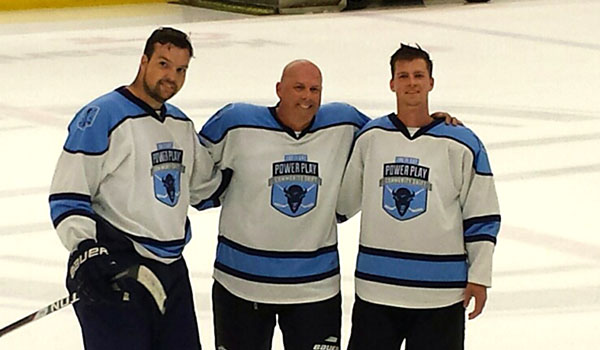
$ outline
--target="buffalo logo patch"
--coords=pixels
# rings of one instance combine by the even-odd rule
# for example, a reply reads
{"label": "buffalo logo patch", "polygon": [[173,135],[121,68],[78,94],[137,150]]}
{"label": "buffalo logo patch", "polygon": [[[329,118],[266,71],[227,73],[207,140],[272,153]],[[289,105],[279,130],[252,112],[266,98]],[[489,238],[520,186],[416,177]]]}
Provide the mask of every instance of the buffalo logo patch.
{"label": "buffalo logo patch", "polygon": [[277,162],[272,164],[272,177],[268,180],[268,184],[271,188],[271,206],[280,212],[291,217],[298,217],[312,210],[317,205],[318,190],[322,180],[319,176],[319,170],[318,163],[308,161],[307,155],[303,154],[292,154],[290,155],[285,155],[283,162]]}
{"label": "buffalo logo patch", "polygon": [[185,172],[185,167],[182,163],[183,159],[183,151],[178,149],[173,148],[173,142],[166,142],[157,144],[157,150],[151,153],[152,163],[151,175],[153,179],[155,198],[167,205],[172,207],[176,205],[180,196],[181,182],[181,174]]}
{"label": "buffalo logo patch", "polygon": [[427,206],[428,191],[431,191],[432,186],[429,181],[430,169],[419,164],[419,159],[407,157],[396,157],[395,163],[385,163],[383,166],[383,176],[380,180],[379,184],[383,191],[382,195],[383,199],[382,208],[390,215],[396,219],[402,221],[414,218],[426,212]]}

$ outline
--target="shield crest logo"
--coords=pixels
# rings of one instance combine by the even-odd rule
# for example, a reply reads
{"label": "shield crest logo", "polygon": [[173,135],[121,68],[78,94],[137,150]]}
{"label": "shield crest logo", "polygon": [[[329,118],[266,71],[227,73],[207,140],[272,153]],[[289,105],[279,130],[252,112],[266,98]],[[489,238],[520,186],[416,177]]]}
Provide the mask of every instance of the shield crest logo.
{"label": "shield crest logo", "polygon": [[424,213],[426,209],[427,197],[427,191],[423,186],[400,184],[384,184],[383,203],[383,208],[387,213],[398,220],[408,220]]}
{"label": "shield crest logo", "polygon": [[280,212],[291,217],[296,217],[306,213],[314,208],[316,204],[318,188],[316,183],[285,181],[273,185],[271,195],[271,205]]}
{"label": "shield crest logo", "polygon": [[298,217],[312,210],[317,205],[318,191],[321,180],[318,175],[318,164],[314,162],[309,162],[307,156],[303,155],[286,155],[283,162],[278,162],[273,164],[273,177],[269,179],[269,186],[271,186],[271,206],[282,214],[292,217]]}
{"label": "shield crest logo", "polygon": [[401,157],[396,157],[396,163],[384,163],[383,178],[379,181],[382,188],[382,209],[391,216],[398,220],[403,221],[414,218],[426,212],[427,206],[428,191],[433,187],[428,180],[429,174],[429,168],[419,165],[419,160],[415,158]]}
{"label": "shield crest logo", "polygon": [[175,206],[178,202],[180,194],[181,172],[177,169],[167,169],[165,170],[159,170],[153,173],[154,183],[154,189],[155,197],[160,201],[170,206]]}
{"label": "shield crest logo", "polygon": [[158,150],[152,152],[152,167],[151,174],[153,178],[153,185],[155,198],[166,205],[173,207],[177,204],[180,196],[181,188],[181,177],[185,170],[185,166],[182,165],[183,155],[183,151],[178,149],[173,149],[173,142],[165,142],[157,145]]}

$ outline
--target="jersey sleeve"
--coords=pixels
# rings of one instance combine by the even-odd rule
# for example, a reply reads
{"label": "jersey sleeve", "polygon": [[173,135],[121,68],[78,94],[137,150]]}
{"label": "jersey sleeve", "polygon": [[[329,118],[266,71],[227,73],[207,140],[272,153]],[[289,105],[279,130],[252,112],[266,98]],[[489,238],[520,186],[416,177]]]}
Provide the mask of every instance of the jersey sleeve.
{"label": "jersey sleeve", "polygon": [[206,123],[198,134],[199,145],[200,149],[199,153],[200,161],[205,162],[209,161],[215,166],[214,171],[220,172],[221,176],[221,184],[217,190],[213,194],[210,198],[203,200],[193,207],[199,210],[203,210],[220,206],[222,199],[225,194],[226,189],[231,179],[233,172],[223,161],[223,155],[227,137],[228,128],[226,124],[227,119],[226,114],[233,108],[231,104],[224,107],[213,115]]}
{"label": "jersey sleeve", "polygon": [[487,287],[491,287],[492,257],[500,227],[500,219],[499,206],[493,176],[485,148],[479,139],[475,137],[477,146],[473,151],[473,159],[465,159],[463,164],[464,182],[460,194],[460,200],[463,216],[463,234],[469,263],[468,282],[483,285]]}
{"label": "jersey sleeve", "polygon": [[194,167],[190,187],[191,203],[194,208],[201,210],[220,206],[221,197],[230,181],[232,173],[230,169],[219,169],[219,164],[211,154],[208,147],[200,143],[200,138],[194,135],[195,141],[195,156]]}
{"label": "jersey sleeve", "polygon": [[58,161],[51,184],[49,202],[52,222],[62,243],[69,251],[74,250],[80,242],[86,239],[96,239],[95,213],[91,204],[91,198],[97,191],[102,179],[105,175],[104,167],[105,159],[109,144],[109,126],[108,117],[100,107],[88,105],[78,112],[68,127],[68,136]]}
{"label": "jersey sleeve", "polygon": [[360,211],[362,200],[363,176],[364,169],[363,150],[363,143],[364,139],[356,140],[351,150],[351,154],[344,173],[338,197],[336,212],[336,216],[338,223],[346,221]]}

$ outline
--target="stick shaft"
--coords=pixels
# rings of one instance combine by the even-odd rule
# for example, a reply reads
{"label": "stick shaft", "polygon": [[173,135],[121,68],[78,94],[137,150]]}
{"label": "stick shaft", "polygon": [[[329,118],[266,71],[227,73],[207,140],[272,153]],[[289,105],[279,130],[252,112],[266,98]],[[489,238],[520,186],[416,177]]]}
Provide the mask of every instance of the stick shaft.
{"label": "stick shaft", "polygon": [[[133,265],[113,277],[111,281],[115,282],[115,288],[119,288],[116,285],[116,280],[127,278],[132,278],[143,285],[152,296],[160,312],[163,314],[165,313],[165,302],[167,298],[166,293],[162,284],[158,278],[150,269],[143,265]],[[10,332],[36,320],[46,316],[49,314],[64,308],[80,300],[75,292],[72,294],[56,301],[17,321],[1,329],[0,330],[0,337]]]}
{"label": "stick shaft", "polygon": [[72,304],[79,300],[75,292],[72,295],[65,297],[54,302],[36,311],[5,327],[0,330],[0,337],[10,332],[38,319],[46,316],[49,314],[59,310]]}

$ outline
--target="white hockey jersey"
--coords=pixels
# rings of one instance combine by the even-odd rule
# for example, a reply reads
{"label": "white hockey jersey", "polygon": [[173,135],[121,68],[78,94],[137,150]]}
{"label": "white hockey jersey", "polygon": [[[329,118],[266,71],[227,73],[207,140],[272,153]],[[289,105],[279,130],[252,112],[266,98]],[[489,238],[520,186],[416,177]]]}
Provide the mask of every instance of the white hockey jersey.
{"label": "white hockey jersey", "polygon": [[222,199],[222,206],[219,229],[219,240],[213,277],[232,293],[247,300],[268,303],[298,303],[324,300],[337,294],[340,288],[335,207],[341,179],[355,134],[369,119],[350,105],[336,103],[322,105],[309,126],[298,135],[278,120],[274,108],[238,103],[225,106],[208,121],[200,132],[201,141],[206,144],[215,162],[222,168],[232,168],[233,177]]}
{"label": "white hockey jersey", "polygon": [[190,204],[199,204],[217,191],[222,177],[205,148],[200,144],[192,121],[177,108],[169,104],[164,104],[159,114],[123,86],[93,101],[80,110],[69,125],[69,133],[58,162],[52,182],[49,201],[53,223],[64,246],[71,251],[77,247],[78,243],[86,239],[97,239],[95,219],[99,216],[111,224],[132,241],[137,252],[143,256],[167,263],[174,261],[180,257],[184,246],[192,236],[187,213]]}
{"label": "white hockey jersey", "polygon": [[410,308],[431,308],[447,306],[462,301],[466,281],[487,286],[491,286],[492,255],[500,225],[500,218],[497,197],[487,154],[483,145],[473,132],[462,126],[449,126],[439,119],[421,128],[412,136],[394,113],[369,122],[357,136],[341,187],[337,211],[341,216],[350,217],[361,209],[360,243],[355,276],[356,292],[359,297],[373,303]]}

